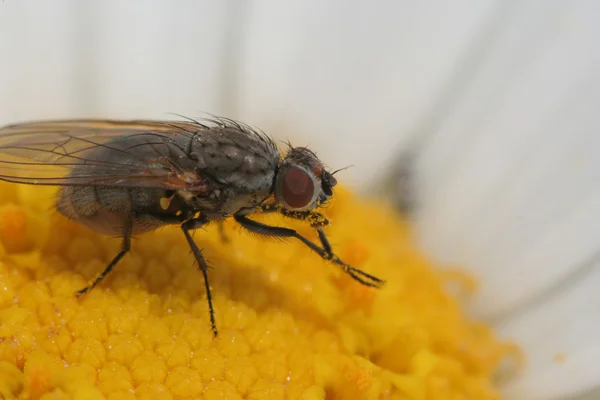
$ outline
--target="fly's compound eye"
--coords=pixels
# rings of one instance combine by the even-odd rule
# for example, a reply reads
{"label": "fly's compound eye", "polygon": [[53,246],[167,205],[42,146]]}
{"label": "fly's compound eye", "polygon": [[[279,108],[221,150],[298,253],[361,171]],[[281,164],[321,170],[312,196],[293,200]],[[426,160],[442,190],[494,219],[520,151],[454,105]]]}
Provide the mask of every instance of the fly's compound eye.
{"label": "fly's compound eye", "polygon": [[279,177],[278,188],[279,200],[284,202],[289,207],[293,209],[302,209],[314,202],[315,194],[315,185],[314,178],[303,168],[295,166],[291,166],[280,172],[283,174]]}

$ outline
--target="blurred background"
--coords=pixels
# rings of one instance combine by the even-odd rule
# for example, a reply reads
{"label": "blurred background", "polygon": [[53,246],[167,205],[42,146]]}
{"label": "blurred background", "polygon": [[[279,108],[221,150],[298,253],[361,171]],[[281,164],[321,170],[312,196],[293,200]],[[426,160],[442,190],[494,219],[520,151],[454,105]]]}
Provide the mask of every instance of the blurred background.
{"label": "blurred background", "polygon": [[387,196],[414,219],[417,237],[424,250],[439,262],[468,269],[482,284],[467,308],[471,314],[494,324],[501,336],[518,340],[527,352],[527,369],[517,378],[503,384],[507,399],[600,399],[600,131],[600,2],[593,0],[506,0],[422,1],[286,0],[157,1],[4,0],[0,5],[0,124],[36,119],[90,117],[171,119],[170,112],[198,118],[210,113],[240,119],[278,138],[313,147],[332,169],[354,165],[338,179],[366,195]]}

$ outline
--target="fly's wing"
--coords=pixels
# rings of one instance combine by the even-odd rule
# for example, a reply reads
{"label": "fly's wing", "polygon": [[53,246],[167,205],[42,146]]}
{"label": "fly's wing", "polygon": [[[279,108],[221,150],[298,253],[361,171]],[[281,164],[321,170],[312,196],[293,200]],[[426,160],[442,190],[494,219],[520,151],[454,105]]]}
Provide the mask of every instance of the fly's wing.
{"label": "fly's wing", "polygon": [[175,135],[185,135],[191,139],[198,131],[206,126],[189,122],[87,120],[65,120],[36,122],[11,125],[0,129],[0,180],[28,184],[53,185],[61,186],[94,185],[125,187],[159,188],[176,190],[187,187],[189,180],[184,180],[181,162],[186,159],[185,149],[180,147],[181,140],[173,140]]}

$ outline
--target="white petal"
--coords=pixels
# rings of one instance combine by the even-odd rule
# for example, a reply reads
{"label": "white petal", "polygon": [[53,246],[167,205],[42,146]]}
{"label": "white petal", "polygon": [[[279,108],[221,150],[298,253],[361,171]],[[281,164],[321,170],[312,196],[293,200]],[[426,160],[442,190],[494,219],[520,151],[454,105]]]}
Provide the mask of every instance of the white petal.
{"label": "white petal", "polygon": [[0,3],[0,97],[0,119],[3,123],[40,118],[52,118],[72,116],[76,106],[74,91],[72,61],[74,48],[72,42],[77,28],[71,23],[74,18],[73,1],[56,1],[46,7],[38,7],[30,3],[17,1]]}
{"label": "white petal", "polygon": [[597,106],[600,102],[600,49],[593,38],[600,36],[600,28],[596,21],[598,7],[591,2],[548,2],[544,14],[535,13],[541,3],[529,2],[523,4],[506,29],[498,38],[482,70],[447,122],[424,148],[418,161],[420,199],[419,234],[426,248],[439,259],[469,266],[483,284],[481,294],[472,304],[479,315],[497,316],[518,308],[561,280],[599,249],[600,207],[597,196],[600,189],[600,121],[597,117]]}
{"label": "white petal", "polygon": [[202,2],[200,10],[195,0],[167,1],[129,1],[109,0],[98,2],[82,2],[75,0],[60,0],[48,2],[38,0],[25,2],[3,2],[0,13],[0,96],[3,106],[0,110],[0,120],[8,122],[24,119],[83,117],[142,118],[147,117],[164,119],[173,117],[168,112],[184,114],[194,117],[202,116],[204,112],[220,113],[223,103],[221,54],[227,27],[228,11],[227,2]]}
{"label": "white petal", "polygon": [[[597,386],[600,381],[600,368],[597,363],[600,358],[600,321],[599,314],[600,294],[600,257],[597,256],[595,260],[589,264],[573,279],[567,281],[544,301],[534,305],[502,322],[499,326],[499,334],[517,339],[526,352],[527,366],[523,375],[507,384],[504,390],[507,399],[541,400],[559,399],[580,394]],[[564,355],[564,361],[560,362],[556,358],[558,354]]]}
{"label": "white petal", "polygon": [[336,0],[326,2],[314,0],[298,2],[257,1],[251,11],[240,79],[240,117],[281,137],[287,137],[301,145],[311,144],[331,167],[356,166],[344,172],[344,183],[367,184],[385,175],[401,144],[405,143],[438,100],[439,94],[453,74],[465,49],[493,9],[493,1],[472,1],[444,6],[434,2],[367,2]]}

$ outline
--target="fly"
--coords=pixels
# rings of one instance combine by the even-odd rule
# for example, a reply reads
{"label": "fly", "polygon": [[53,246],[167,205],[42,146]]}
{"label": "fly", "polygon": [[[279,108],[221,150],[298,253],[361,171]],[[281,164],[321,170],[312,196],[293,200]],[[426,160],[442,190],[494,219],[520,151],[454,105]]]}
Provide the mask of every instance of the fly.
{"label": "fly", "polygon": [[[265,236],[297,239],[325,259],[337,265],[353,279],[366,286],[380,288],[384,281],[345,263],[334,254],[323,229],[330,222],[318,211],[333,195],[333,188],[337,182],[333,173],[327,170],[314,152],[305,147],[291,147],[282,155],[272,139],[262,132],[230,119],[217,117],[200,121],[195,120],[177,121],[56,120],[17,124],[0,128],[0,180],[24,184],[60,186],[56,205],[61,214],[99,233],[123,237],[121,249],[101,273],[76,294],[80,296],[95,287],[130,250],[132,235],[148,232],[165,225],[179,224],[203,275],[213,335],[218,336],[208,276],[208,264],[189,232],[211,223],[220,223],[230,217],[248,231]],[[321,246],[310,241],[292,229],[264,224],[250,218],[254,212],[277,212],[287,217],[307,221],[317,232]]]}

